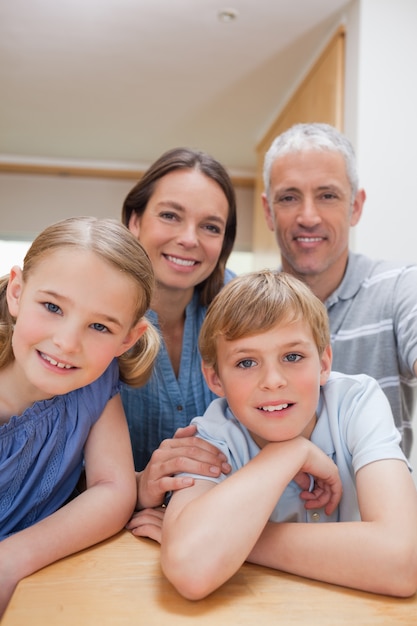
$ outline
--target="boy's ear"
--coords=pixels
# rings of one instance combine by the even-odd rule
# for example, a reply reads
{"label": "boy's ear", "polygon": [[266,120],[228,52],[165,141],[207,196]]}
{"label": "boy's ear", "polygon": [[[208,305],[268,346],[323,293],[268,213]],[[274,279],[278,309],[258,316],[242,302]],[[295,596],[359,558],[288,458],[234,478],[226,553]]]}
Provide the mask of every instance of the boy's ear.
{"label": "boy's ear", "polygon": [[331,371],[332,361],[332,349],[330,343],[325,349],[321,357],[320,385],[323,386],[327,381],[329,377]]}
{"label": "boy's ear", "polygon": [[203,362],[202,365],[202,371],[207,384],[210,390],[218,396],[223,397],[225,394],[222,384],[213,366],[211,366]]}
{"label": "boy's ear", "polygon": [[148,322],[142,318],[130,331],[125,338],[122,343],[118,351],[115,356],[117,357],[128,351],[138,340],[142,336],[146,330],[148,326]]}
{"label": "boy's ear", "polygon": [[12,317],[16,318],[18,314],[20,298],[22,293],[23,287],[23,279],[22,270],[17,266],[13,266],[10,272],[6,295],[9,312]]}

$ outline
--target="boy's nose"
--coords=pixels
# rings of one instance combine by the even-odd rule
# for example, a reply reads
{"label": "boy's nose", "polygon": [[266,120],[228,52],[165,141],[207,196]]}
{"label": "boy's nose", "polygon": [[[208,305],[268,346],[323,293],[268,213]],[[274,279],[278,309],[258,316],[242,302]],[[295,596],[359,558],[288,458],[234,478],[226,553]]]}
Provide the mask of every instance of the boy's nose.
{"label": "boy's nose", "polygon": [[264,373],[263,378],[261,382],[261,386],[266,389],[275,389],[286,385],[286,379],[279,367],[269,367]]}

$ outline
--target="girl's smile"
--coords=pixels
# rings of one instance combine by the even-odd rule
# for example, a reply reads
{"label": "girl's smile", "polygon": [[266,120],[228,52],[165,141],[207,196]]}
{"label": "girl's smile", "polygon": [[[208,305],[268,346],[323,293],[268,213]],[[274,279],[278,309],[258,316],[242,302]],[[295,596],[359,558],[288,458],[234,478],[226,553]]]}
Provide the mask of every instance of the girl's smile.
{"label": "girl's smile", "polygon": [[[19,268],[12,268],[8,290],[8,303],[10,312],[16,319],[13,337],[13,348],[15,359],[5,369],[9,384],[15,387],[17,415],[19,410],[39,400],[66,393],[89,384],[101,375],[113,359],[127,350],[136,336],[133,326],[137,302],[132,279],[92,252],[78,249],[76,253],[68,247],[51,252],[31,270],[25,281]],[[117,314],[113,313],[117,302]]]}

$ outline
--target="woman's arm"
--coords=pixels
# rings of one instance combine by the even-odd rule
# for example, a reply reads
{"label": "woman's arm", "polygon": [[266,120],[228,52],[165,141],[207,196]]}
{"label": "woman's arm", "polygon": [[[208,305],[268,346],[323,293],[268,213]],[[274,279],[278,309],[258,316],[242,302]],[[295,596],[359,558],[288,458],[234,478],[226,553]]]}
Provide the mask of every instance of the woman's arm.
{"label": "woman's arm", "polygon": [[[228,474],[231,469],[224,454],[211,444],[196,436],[197,429],[193,424],[184,428],[178,429],[173,438],[164,440],[153,454],[148,464],[143,471],[136,474],[137,484],[137,509],[151,508],[159,506],[163,503],[166,493],[188,487],[194,484],[194,479],[189,476],[180,476],[182,472],[216,477],[223,473]],[[129,526],[131,530],[135,528],[134,524]]]}
{"label": "woman's arm", "polygon": [[372,592],[397,596],[411,596],[417,591],[417,492],[406,464],[400,460],[381,460],[364,466],[357,474],[357,492],[362,521],[315,524],[268,524],[252,551],[247,560],[309,578]]}
{"label": "woman's arm", "polygon": [[30,527],[11,536],[0,542],[0,615],[2,614],[18,581],[24,577],[57,560],[103,540],[119,531],[126,523],[134,509],[136,494],[135,476],[129,436],[120,396],[117,395],[109,401],[103,413],[91,430],[85,448],[86,490],[53,514]]}
{"label": "woman's arm", "polygon": [[286,486],[299,471],[308,472],[320,478],[332,488],[332,496],[326,508],[330,514],[338,504],[342,492],[337,467],[323,452],[308,440],[299,437],[290,441],[269,444],[245,466],[218,485],[210,481],[200,480],[191,488],[174,493],[167,508],[162,529],[161,562],[164,573],[182,595],[190,599],[199,599],[207,595],[232,576],[245,560],[256,542]]}

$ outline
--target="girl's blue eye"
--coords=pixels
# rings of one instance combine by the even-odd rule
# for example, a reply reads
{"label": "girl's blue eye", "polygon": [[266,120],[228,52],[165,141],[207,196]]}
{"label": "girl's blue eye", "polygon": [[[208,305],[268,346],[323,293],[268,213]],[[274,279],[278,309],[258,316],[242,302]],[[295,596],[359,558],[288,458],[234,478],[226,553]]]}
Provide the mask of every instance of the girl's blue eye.
{"label": "girl's blue eye", "polygon": [[53,313],[57,313],[61,312],[61,310],[59,306],[49,302],[44,303],[44,305],[47,310]]}

